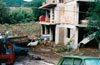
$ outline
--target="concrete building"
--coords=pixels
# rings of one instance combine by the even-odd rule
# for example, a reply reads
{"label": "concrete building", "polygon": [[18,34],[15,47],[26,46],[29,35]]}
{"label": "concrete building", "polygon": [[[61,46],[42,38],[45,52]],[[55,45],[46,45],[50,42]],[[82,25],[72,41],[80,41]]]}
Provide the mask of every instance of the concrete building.
{"label": "concrete building", "polygon": [[71,42],[71,44],[75,47],[73,48],[77,48],[78,43],[80,43],[84,38],[84,34],[85,36],[87,32],[83,29],[87,26],[88,21],[88,17],[86,16],[86,12],[87,12],[89,7],[88,3],[91,2],[95,1],[93,0],[46,0],[40,8],[47,9],[46,15],[44,16],[46,16],[46,20],[41,22],[40,22],[42,30],[41,31],[41,35],[48,35],[50,36],[50,40],[56,41],[55,42],[55,44],[59,44],[63,45],[61,44],[65,45],[69,42]]}

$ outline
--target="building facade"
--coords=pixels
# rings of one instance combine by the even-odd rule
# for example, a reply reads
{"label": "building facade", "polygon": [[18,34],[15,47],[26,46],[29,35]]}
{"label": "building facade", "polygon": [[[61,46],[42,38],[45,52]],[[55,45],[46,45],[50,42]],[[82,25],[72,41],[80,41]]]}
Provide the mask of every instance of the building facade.
{"label": "building facade", "polygon": [[93,0],[46,0],[40,8],[45,9],[47,10],[45,15],[46,17],[45,21],[40,21],[41,27],[41,35],[48,35],[50,36],[50,40],[54,41],[56,45],[57,44],[61,44],[65,45],[69,43],[67,42],[71,42],[71,44],[75,47],[73,48],[77,48],[78,43],[79,43],[83,40],[85,35],[86,35],[87,31],[86,31],[83,29],[87,26],[88,22],[88,16],[86,14],[87,10],[88,12],[89,4],[87,3],[95,1]]}

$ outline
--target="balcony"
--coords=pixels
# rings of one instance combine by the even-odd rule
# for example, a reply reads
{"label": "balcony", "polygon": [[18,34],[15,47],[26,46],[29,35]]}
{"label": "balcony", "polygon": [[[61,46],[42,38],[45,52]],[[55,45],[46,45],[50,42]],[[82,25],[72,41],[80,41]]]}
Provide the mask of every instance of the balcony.
{"label": "balcony", "polygon": [[56,2],[43,2],[41,7],[38,8],[51,8],[56,6]]}
{"label": "balcony", "polygon": [[57,23],[54,23],[50,22],[50,18],[46,18],[46,17],[42,15],[42,16],[39,17],[40,23],[39,21],[40,24],[51,25],[55,25]]}
{"label": "balcony", "polygon": [[45,20],[44,21],[40,21],[40,24],[51,25],[55,25],[57,23],[52,23],[50,22],[50,18],[45,18]]}
{"label": "balcony", "polygon": [[87,26],[89,22],[89,20],[81,20],[81,23],[76,25],[78,26],[76,27],[87,27]]}

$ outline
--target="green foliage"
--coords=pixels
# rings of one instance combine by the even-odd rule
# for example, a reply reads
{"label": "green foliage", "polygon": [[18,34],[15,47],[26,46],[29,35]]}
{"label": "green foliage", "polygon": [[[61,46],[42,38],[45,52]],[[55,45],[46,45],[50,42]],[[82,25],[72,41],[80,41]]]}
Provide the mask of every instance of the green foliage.
{"label": "green foliage", "polygon": [[89,23],[87,29],[88,30],[90,34],[94,32],[96,32],[96,35],[94,37],[98,40],[96,41],[100,42],[100,1],[99,0],[95,0],[95,3],[90,3],[89,14],[87,15],[91,16],[89,18]]}
{"label": "green foliage", "polygon": [[62,48],[61,48],[56,51],[59,53],[67,51],[67,48],[66,47]]}
{"label": "green foliage", "polygon": [[10,16],[10,22],[11,24],[20,23],[24,23],[33,21],[33,17],[32,13],[22,9],[18,9],[20,10],[16,10],[12,11],[12,12]]}
{"label": "green foliage", "polygon": [[59,52],[64,52],[69,51],[67,52],[71,51],[72,47],[71,49],[70,45],[66,45],[66,46],[57,50],[56,52],[61,53]]}
{"label": "green foliage", "polygon": [[7,5],[3,3],[2,0],[0,0],[0,22],[1,24],[5,23],[9,21],[9,9],[5,6]]}
{"label": "green foliage", "polygon": [[64,45],[64,47],[57,50],[58,53],[63,52],[70,51],[72,49],[71,44],[73,41],[74,40],[69,40],[69,41],[65,47]]}
{"label": "green foliage", "polygon": [[7,5],[7,6],[11,7],[15,7],[26,6],[30,7],[31,6],[31,2],[27,2],[23,0],[3,0],[3,3],[4,1]]}
{"label": "green foliage", "polygon": [[68,40],[70,41],[66,44],[69,45],[74,41],[72,40]]}
{"label": "green foliage", "polygon": [[32,9],[34,18],[36,19],[34,20],[38,20],[40,15],[44,15],[45,14],[45,10],[41,9],[38,8],[42,5],[42,3],[46,1],[44,0],[34,0],[32,4]]}

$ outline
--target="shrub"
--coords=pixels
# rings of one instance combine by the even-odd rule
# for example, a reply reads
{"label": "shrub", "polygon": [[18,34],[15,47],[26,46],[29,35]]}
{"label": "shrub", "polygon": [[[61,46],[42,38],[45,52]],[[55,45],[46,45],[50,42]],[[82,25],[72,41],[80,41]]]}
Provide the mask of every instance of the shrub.
{"label": "shrub", "polygon": [[0,23],[3,24],[9,22],[9,10],[6,5],[6,4],[1,1],[3,0],[0,0]]}
{"label": "shrub", "polygon": [[10,16],[10,22],[11,24],[20,23],[24,23],[28,22],[33,21],[33,16],[31,12],[21,9],[17,10],[13,10]]}
{"label": "shrub", "polygon": [[42,5],[42,3],[46,1],[47,0],[34,0],[32,3],[32,9],[33,15],[35,19],[35,21],[39,21],[39,16],[44,15],[45,15],[45,11],[47,10],[41,9],[38,8]]}

